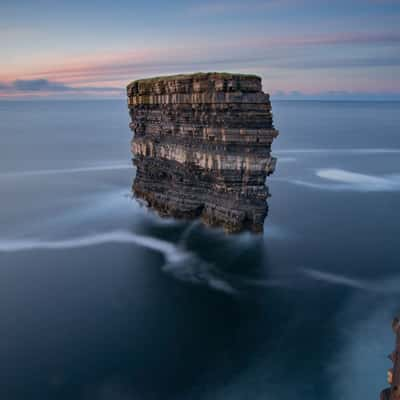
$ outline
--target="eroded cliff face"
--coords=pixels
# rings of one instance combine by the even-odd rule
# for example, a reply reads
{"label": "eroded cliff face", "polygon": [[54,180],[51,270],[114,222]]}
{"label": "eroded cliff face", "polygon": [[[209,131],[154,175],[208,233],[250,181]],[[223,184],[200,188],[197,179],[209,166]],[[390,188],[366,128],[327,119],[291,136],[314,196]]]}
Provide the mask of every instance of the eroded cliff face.
{"label": "eroded cliff face", "polygon": [[133,192],[161,215],[182,218],[200,218],[209,225],[221,226],[228,232],[236,232],[246,229],[261,232],[268,208],[266,200],[269,195],[265,180],[274,171],[276,159],[271,156],[271,145],[278,132],[274,129],[269,96],[262,92],[261,80],[258,76],[221,73],[198,73],[200,74],[169,76],[135,81],[128,85],[127,90],[131,122],[130,126],[133,132],[132,149],[137,172],[133,185]]}

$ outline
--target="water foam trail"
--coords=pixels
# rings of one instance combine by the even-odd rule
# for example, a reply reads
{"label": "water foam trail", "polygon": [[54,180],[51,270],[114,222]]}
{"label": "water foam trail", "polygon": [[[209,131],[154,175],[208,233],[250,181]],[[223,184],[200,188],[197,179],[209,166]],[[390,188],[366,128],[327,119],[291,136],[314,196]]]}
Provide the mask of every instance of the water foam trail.
{"label": "water foam trail", "polygon": [[51,250],[68,249],[92,246],[109,243],[127,243],[136,244],[155,251],[162,253],[168,262],[173,262],[180,261],[190,254],[179,249],[171,243],[150,237],[135,234],[128,231],[114,231],[112,232],[96,234],[68,239],[63,239],[55,241],[50,241],[31,239],[0,240],[0,252],[12,252],[36,250]]}
{"label": "water foam trail", "polygon": [[294,157],[284,157],[280,156],[278,159],[278,162],[281,163],[288,163],[295,162],[298,160]]}
{"label": "water foam trail", "polygon": [[163,267],[163,271],[172,276],[178,280],[195,284],[207,286],[215,290],[223,292],[227,294],[234,295],[238,294],[238,291],[226,277],[211,264],[194,255],[190,262],[178,263],[168,263]]}
{"label": "water foam trail", "polygon": [[[292,287],[294,280],[288,279],[252,279],[228,274],[218,270],[215,266],[205,261],[193,253],[188,251],[181,245],[177,246],[169,242],[144,235],[138,235],[128,231],[120,231],[96,234],[68,239],[50,241],[34,239],[28,239],[0,240],[0,252],[13,252],[39,250],[62,250],[100,245],[110,243],[135,244],[162,254],[165,260],[162,270],[176,279],[185,282],[207,286],[212,289],[232,295],[239,294],[239,288],[248,287],[262,287],[266,288],[279,287]],[[336,274],[310,269],[302,269],[301,272],[308,277],[316,280],[373,292],[398,293],[400,289],[396,286],[378,285]]]}
{"label": "water foam trail", "polygon": [[275,150],[274,153],[279,156],[281,154],[332,154],[355,155],[361,155],[398,154],[400,153],[400,149],[395,148],[391,149],[387,148],[364,148],[332,149],[327,148],[303,149],[289,149]]}
{"label": "water foam trail", "polygon": [[316,176],[330,180],[353,184],[369,185],[378,186],[387,184],[388,180],[384,178],[363,174],[356,173],[340,169],[321,169],[316,172]]}
{"label": "water foam trail", "polygon": [[79,173],[84,172],[107,171],[129,169],[133,169],[133,166],[130,164],[111,164],[107,165],[103,165],[82,167],[59,169],[48,169],[28,171],[21,171],[0,173],[0,177],[15,177],[38,176],[59,174]]}
{"label": "water foam trail", "polygon": [[332,182],[334,183],[325,183],[313,182],[295,179],[287,179],[286,181],[302,186],[318,189],[326,190],[343,191],[349,190],[352,191],[377,192],[390,191],[400,191],[400,175],[396,174],[379,176],[357,173],[340,169],[318,169],[315,173],[318,177]]}
{"label": "water foam trail", "polygon": [[193,232],[193,230],[199,226],[199,221],[195,220],[189,224],[182,234],[179,240],[179,246],[184,246],[191,233]]}
{"label": "water foam trail", "polygon": [[353,288],[365,290],[370,291],[377,291],[375,286],[357,279],[350,278],[345,276],[317,270],[313,269],[302,269],[302,272],[309,277],[315,280],[321,281],[337,285],[345,286]]}
{"label": "water foam trail", "polygon": [[398,284],[399,280],[398,275],[390,279],[376,281],[372,282],[374,283],[363,280],[351,278],[343,275],[326,272],[321,271],[313,269],[307,269],[305,268],[300,271],[310,278],[315,280],[337,285],[349,287],[375,293],[394,294],[400,293],[400,288]]}
{"label": "water foam trail", "polygon": [[14,252],[38,250],[62,250],[93,246],[109,243],[135,244],[162,254],[166,260],[162,270],[177,279],[183,281],[192,283],[205,285],[215,290],[222,291],[229,294],[235,294],[236,290],[226,281],[219,275],[217,270],[210,264],[201,259],[194,254],[188,251],[182,246],[177,246],[169,242],[151,237],[142,235],[138,235],[128,231],[120,231],[102,233],[68,239],[64,239],[52,241],[33,239],[16,239],[10,240],[4,239],[0,240],[0,252]]}

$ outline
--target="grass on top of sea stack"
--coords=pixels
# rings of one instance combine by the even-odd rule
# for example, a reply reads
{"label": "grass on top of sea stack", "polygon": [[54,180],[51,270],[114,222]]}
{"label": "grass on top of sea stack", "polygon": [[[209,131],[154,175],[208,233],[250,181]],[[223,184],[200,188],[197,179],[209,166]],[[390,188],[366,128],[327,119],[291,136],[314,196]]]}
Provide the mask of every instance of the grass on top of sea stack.
{"label": "grass on top of sea stack", "polygon": [[256,79],[262,79],[258,76],[253,74],[227,73],[229,72],[196,72],[198,73],[186,74],[181,74],[161,76],[139,79],[133,81],[127,85],[127,89],[128,89],[135,84],[149,84],[162,81],[180,80],[193,79],[207,79],[211,78],[216,79],[241,79],[245,78]]}

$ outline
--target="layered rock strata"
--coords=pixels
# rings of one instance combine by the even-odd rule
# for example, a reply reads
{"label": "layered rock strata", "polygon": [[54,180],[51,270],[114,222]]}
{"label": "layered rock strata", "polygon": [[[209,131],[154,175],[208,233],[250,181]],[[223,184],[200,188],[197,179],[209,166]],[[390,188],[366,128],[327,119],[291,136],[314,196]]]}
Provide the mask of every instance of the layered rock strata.
{"label": "layered rock strata", "polygon": [[137,171],[133,186],[133,193],[162,215],[183,218],[200,218],[209,225],[221,226],[228,232],[235,232],[247,229],[258,232],[263,230],[263,225],[267,212],[268,189],[265,183],[266,177],[274,171],[276,159],[271,156],[271,145],[278,132],[274,129],[269,96],[262,92],[261,80],[258,76],[221,73],[197,73],[199,74],[169,76],[134,81],[127,86],[128,103],[131,119],[130,127],[134,133],[132,151]]}
{"label": "layered rock strata", "polygon": [[382,391],[380,395],[380,400],[400,400],[400,317],[395,317],[392,322],[392,327],[393,331],[396,336],[395,344],[395,348],[393,352],[389,355],[389,359],[393,362],[393,367],[388,370],[387,375],[387,379],[390,386]]}

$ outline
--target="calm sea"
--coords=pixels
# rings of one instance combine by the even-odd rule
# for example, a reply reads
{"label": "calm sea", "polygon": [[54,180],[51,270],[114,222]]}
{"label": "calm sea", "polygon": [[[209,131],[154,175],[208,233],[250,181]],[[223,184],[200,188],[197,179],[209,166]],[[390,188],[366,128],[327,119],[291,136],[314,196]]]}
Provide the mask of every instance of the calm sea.
{"label": "calm sea", "polygon": [[170,400],[241,400],[245,399],[376,400],[386,384],[387,356],[394,346],[394,338],[390,328],[391,318],[400,308],[400,103],[344,102],[273,102],[275,125],[282,133],[272,146],[279,163],[269,183],[272,196],[263,236],[242,235],[228,236],[217,230],[208,230],[197,223],[160,219],[132,199],[130,189],[135,173],[131,163],[128,113],[124,101],[45,102],[0,102],[0,398],[6,400]]}

